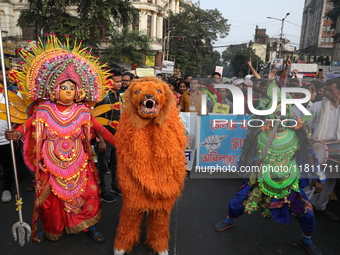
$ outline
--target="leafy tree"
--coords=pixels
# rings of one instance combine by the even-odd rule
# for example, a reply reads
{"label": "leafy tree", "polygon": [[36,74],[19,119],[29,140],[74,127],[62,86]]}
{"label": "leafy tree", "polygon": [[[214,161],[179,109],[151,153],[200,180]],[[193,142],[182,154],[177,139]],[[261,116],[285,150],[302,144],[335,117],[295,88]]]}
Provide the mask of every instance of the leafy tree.
{"label": "leafy tree", "polygon": [[225,38],[228,34],[230,25],[227,24],[227,19],[223,18],[222,14],[217,9],[211,10],[204,10],[199,7],[199,4],[186,4],[181,2],[180,5],[183,11],[177,14],[170,12],[168,17],[164,22],[164,30],[166,36],[170,34],[169,40],[169,53],[176,62],[176,66],[180,68],[184,74],[203,74],[201,75],[211,74],[211,67],[207,63],[216,64],[211,62],[217,55],[213,51],[213,42],[219,38]]}
{"label": "leafy tree", "polygon": [[18,20],[18,24],[23,30],[29,25],[34,25],[36,34],[41,36],[47,33],[53,32],[59,36],[68,35],[82,39],[86,45],[96,47],[100,42],[100,37],[104,37],[114,31],[116,27],[127,26],[138,17],[138,10],[132,6],[129,0],[28,0],[30,9],[22,11]]}
{"label": "leafy tree", "polygon": [[211,52],[209,59],[205,59],[202,64],[202,69],[204,74],[208,74],[211,75],[214,71],[215,73],[215,67],[218,66],[223,66],[223,64],[221,60],[221,56],[220,52],[219,52],[215,50]]}
{"label": "leafy tree", "polygon": [[151,46],[150,48],[151,41],[149,37],[145,34],[141,34],[137,31],[133,30],[129,30],[129,28],[125,28],[120,31],[113,31],[111,37],[115,39],[112,40],[112,46],[105,50],[102,60],[105,62],[118,62],[137,63],[141,64],[144,60],[144,56],[151,55]]}
{"label": "leafy tree", "polygon": [[[222,58],[224,62],[224,63],[227,67],[227,76],[230,77],[234,76],[239,77],[244,77],[249,71],[249,67],[248,69],[247,63],[251,59],[253,64],[257,62],[259,67],[263,63],[260,59],[255,53],[255,51],[247,46],[247,44],[240,44],[238,45],[230,45],[222,54]],[[256,68],[256,66],[253,67]]]}

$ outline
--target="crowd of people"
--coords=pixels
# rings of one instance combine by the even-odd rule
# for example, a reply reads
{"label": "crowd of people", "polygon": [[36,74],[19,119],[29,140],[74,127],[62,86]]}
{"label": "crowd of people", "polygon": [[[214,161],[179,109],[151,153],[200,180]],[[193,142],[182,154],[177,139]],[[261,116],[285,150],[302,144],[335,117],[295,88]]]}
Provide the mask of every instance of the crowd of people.
{"label": "crowd of people", "polygon": [[[222,77],[217,71],[205,78],[195,77],[191,75],[180,76],[180,69],[175,69],[174,74],[169,77],[159,74],[155,77],[162,79],[167,82],[174,93],[175,100],[178,107],[182,112],[199,112],[201,108],[201,95],[205,93],[208,94],[207,103],[208,112],[213,113],[233,113],[233,96],[229,89],[223,88],[215,88],[215,84],[221,84],[232,85],[242,90],[244,97],[245,105],[245,114],[251,113],[248,107],[248,88],[252,89],[252,103],[255,109],[258,105],[260,99],[267,96],[266,91],[270,81],[275,80],[279,88],[284,87],[298,87],[308,89],[311,94],[310,100],[303,105],[308,109],[316,102],[321,101],[325,94],[325,88],[326,84],[323,78],[310,78],[302,79],[299,75],[297,70],[292,70],[289,76],[288,71],[290,70],[291,62],[289,58],[285,63],[285,67],[280,73],[274,69],[268,74],[261,77],[252,66],[251,62],[248,62],[249,70],[253,73],[242,78],[233,77],[233,78]],[[216,111],[215,105],[228,105],[228,111],[222,112]],[[291,97],[296,99],[305,97],[304,93],[290,93]],[[300,116],[298,112],[295,113]]]}
{"label": "crowd of people", "polygon": [[[39,206],[40,214],[43,224],[43,231],[38,233],[35,237],[37,242],[43,241],[44,237],[53,240],[59,239],[63,233],[75,233],[86,228],[97,243],[106,240],[97,229],[97,223],[100,217],[98,200],[108,203],[117,201],[114,197],[108,193],[105,183],[106,174],[111,173],[111,181],[109,190],[113,194],[122,195],[116,177],[117,157],[113,139],[121,114],[123,98],[123,94],[135,77],[131,72],[122,73],[118,71],[111,72],[108,77],[111,82],[109,86],[109,93],[96,106],[107,104],[111,105],[111,110],[101,115],[110,121],[104,126],[108,131],[104,131],[99,123],[90,116],[85,106],[78,103],[82,97],[80,90],[81,79],[77,77],[74,66],[65,67],[65,78],[54,78],[53,88],[58,92],[53,100],[51,91],[51,101],[39,106],[36,117],[45,118],[45,122],[40,120],[42,134],[46,135],[53,125],[48,119],[52,119],[59,125],[54,128],[60,133],[60,140],[66,135],[67,123],[80,120],[74,118],[74,112],[83,112],[89,115],[85,119],[78,123],[80,127],[92,125],[96,131],[95,135],[85,132],[81,134],[74,134],[74,148],[81,147],[82,161],[73,163],[87,171],[80,171],[77,175],[87,174],[86,178],[88,182],[81,192],[75,191],[78,195],[77,203],[68,204],[69,194],[64,192],[59,186],[59,182],[55,180],[53,192],[49,190],[46,197],[47,173],[59,178],[59,170],[52,167],[65,157],[66,146],[71,146],[68,141],[60,144],[59,161],[46,151],[44,155],[45,164],[51,164],[50,172],[44,171],[50,166],[44,166],[38,177],[41,184],[36,191],[45,196],[43,202]],[[268,97],[267,91],[269,86],[274,82],[278,88],[287,87],[300,87],[310,91],[311,99],[303,104],[306,109],[313,113],[313,117],[304,123],[303,127],[309,140],[330,140],[340,141],[340,78],[330,79],[324,82],[321,78],[307,81],[299,78],[297,70],[292,70],[291,75],[288,74],[292,62],[288,59],[282,72],[278,75],[276,70],[271,70],[267,77],[261,77],[248,61],[248,66],[253,74],[238,78],[226,78],[216,71],[208,78],[197,78],[190,75],[181,76],[180,70],[176,69],[171,77],[165,79],[161,74],[156,77],[166,81],[173,92],[176,106],[180,112],[200,112],[202,104],[202,95],[207,94],[207,108],[209,113],[233,114],[233,100],[233,94],[226,88],[214,88],[218,84],[225,84],[235,86],[243,92],[245,114],[251,114],[248,105],[252,103],[255,108],[261,107],[261,99]],[[1,196],[1,202],[11,202],[11,192],[13,180],[13,169],[8,139],[19,140],[33,128],[31,119],[17,129],[6,134],[7,122],[0,119],[0,161],[3,171],[3,184]],[[338,221],[339,217],[327,209],[327,204],[336,184],[336,178],[332,177],[325,180],[312,179],[311,183],[299,186],[308,193],[313,186],[315,195],[308,198],[304,196],[304,201],[309,201],[316,210],[333,220]],[[244,184],[237,199],[231,202],[227,218],[215,225],[215,230],[222,231],[234,226],[235,219],[244,213],[244,203],[251,189],[251,184]],[[311,254],[320,254],[318,250],[311,244],[310,237],[315,228],[310,226],[316,223],[311,209],[305,218],[299,218],[300,224],[303,231],[302,246]],[[51,219],[48,212],[51,205],[61,210],[60,215],[64,215],[66,210],[73,211],[76,216],[72,220],[74,225],[65,225],[56,229],[56,224],[52,224],[60,219]],[[96,189],[88,189],[94,183],[98,177],[101,189],[100,198],[91,200],[91,213],[80,209],[84,204],[89,202],[88,197],[95,197]],[[83,136],[91,136],[93,146],[97,156],[97,166],[99,177],[87,173],[93,172],[94,164],[90,150],[90,144],[79,138]],[[47,141],[37,140],[41,150],[45,149],[46,144],[56,143],[51,134],[47,134]],[[76,226],[83,220],[78,217],[87,213],[91,219],[80,229]],[[299,108],[293,107],[294,115],[298,118],[304,115]],[[15,84],[7,77],[7,82],[11,91],[16,92]],[[297,99],[306,97],[303,93],[291,93],[290,96]],[[26,189],[32,191],[38,176],[32,175],[32,185]],[[326,165],[335,167],[339,163],[334,161],[328,161]],[[64,181],[68,183],[79,181],[68,177]],[[0,92],[0,103],[4,103],[4,96]],[[73,162],[72,156],[67,154],[68,162]],[[299,145],[308,147],[304,152],[309,150],[310,143]],[[261,165],[263,162],[258,161],[253,164]],[[68,114],[71,106],[73,114]],[[295,150],[290,156],[295,158]],[[18,149],[19,158],[22,150]],[[322,182],[322,188],[318,184]],[[250,90],[252,95],[248,96]],[[248,102],[251,97],[252,102]],[[63,118],[63,122],[58,121]],[[48,127],[48,131],[43,130]]]}
{"label": "crowd of people", "polygon": [[[315,220],[313,210],[326,216],[331,220],[338,221],[339,217],[326,208],[330,198],[336,199],[334,190],[338,176],[332,174],[332,169],[337,169],[339,162],[339,155],[335,155],[333,159],[329,159],[325,162],[318,158],[322,154],[313,150],[312,143],[319,141],[326,145],[325,150],[332,150],[327,148],[327,144],[339,143],[340,137],[340,78],[334,78],[324,81],[323,77],[311,79],[303,79],[298,74],[298,70],[292,70],[289,76],[291,60],[287,59],[283,70],[279,75],[275,69],[271,70],[267,77],[261,77],[252,66],[251,62],[247,62],[252,74],[243,78],[225,79],[218,73],[213,73],[211,78],[192,78],[186,84],[187,90],[183,92],[177,89],[182,96],[180,100],[181,111],[188,112],[200,112],[201,106],[201,95],[206,93],[208,98],[207,103],[207,108],[210,113],[233,113],[233,100],[244,100],[245,114],[252,115],[248,105],[252,104],[256,109],[265,110],[271,103],[271,99],[267,100],[265,107],[263,103],[270,97],[269,93],[273,86],[280,88],[284,87],[297,88],[302,88],[310,92],[311,98],[302,104],[313,116],[309,119],[301,120],[305,114],[295,104],[292,108],[292,114],[287,116],[295,119],[299,125],[294,132],[282,126],[278,130],[275,139],[276,143],[274,152],[262,159],[256,150],[261,150],[258,143],[261,139],[258,128],[253,132],[251,127],[243,144],[240,165],[244,158],[249,159],[242,164],[260,166],[271,163],[301,166],[307,164],[316,169],[320,164],[324,166],[318,176],[304,175],[296,178],[295,191],[293,186],[286,186],[287,190],[286,197],[279,193],[273,193],[273,190],[283,192],[281,189],[284,178],[281,179],[282,183],[278,185],[273,181],[270,188],[266,189],[262,181],[271,177],[257,179],[254,177],[242,184],[239,191],[228,207],[228,215],[225,220],[218,222],[214,227],[216,231],[223,231],[234,226],[235,220],[245,212],[251,213],[260,207],[267,208],[264,214],[268,214],[279,222],[288,223],[290,213],[297,217],[303,232],[300,244],[310,254],[322,254],[311,241],[311,236],[315,228]],[[234,98],[230,90],[219,88],[215,89],[215,84],[228,84],[239,88],[243,92],[244,98]],[[282,142],[288,133],[292,140],[297,139],[299,146],[291,147],[290,155],[285,155],[287,145]],[[292,99],[304,99],[307,95],[299,91],[289,93]],[[298,200],[303,204],[305,209],[297,211],[295,192],[299,192]],[[175,80],[168,79],[170,85],[178,88],[177,84],[184,82],[180,77]],[[216,105],[230,105],[226,112],[218,112]],[[326,177],[322,176],[321,172],[326,172]],[[282,162],[282,153],[286,156]],[[287,164],[287,157],[292,162]],[[280,138],[282,143],[282,149],[280,149]],[[270,157],[275,159],[270,161]]]}

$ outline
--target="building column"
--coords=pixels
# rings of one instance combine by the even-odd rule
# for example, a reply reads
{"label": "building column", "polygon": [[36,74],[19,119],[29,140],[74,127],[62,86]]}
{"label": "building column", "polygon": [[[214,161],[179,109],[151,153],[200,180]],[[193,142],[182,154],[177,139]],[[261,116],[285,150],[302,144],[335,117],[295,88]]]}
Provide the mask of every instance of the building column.
{"label": "building column", "polygon": [[176,1],[174,0],[172,0],[171,5],[171,9],[175,14],[176,12]]}
{"label": "building column", "polygon": [[158,14],[157,19],[156,32],[156,36],[158,39],[162,39],[163,37],[163,16],[159,16]]}
{"label": "building column", "polygon": [[147,33],[147,16],[148,10],[145,10],[141,9],[139,13],[140,13],[139,27],[140,27],[139,31],[141,31],[145,33]]}
{"label": "building column", "polygon": [[179,12],[179,2],[181,1],[177,0],[174,2],[176,2],[175,5],[175,13],[178,14]]}
{"label": "building column", "polygon": [[151,39],[154,40],[156,39],[157,33],[156,35],[157,31],[157,16],[155,12],[151,12],[152,16],[151,27]]}

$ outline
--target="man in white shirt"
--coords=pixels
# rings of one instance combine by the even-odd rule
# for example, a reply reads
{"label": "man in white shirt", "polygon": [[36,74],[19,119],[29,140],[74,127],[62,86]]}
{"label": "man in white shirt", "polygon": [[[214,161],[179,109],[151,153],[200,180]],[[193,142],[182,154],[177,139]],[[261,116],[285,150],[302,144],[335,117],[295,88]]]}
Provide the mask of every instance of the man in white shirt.
{"label": "man in white shirt", "polygon": [[[295,105],[294,104],[292,108],[294,115],[295,113],[296,117],[300,117],[304,115],[300,109]],[[291,93],[292,98],[296,99],[300,99],[305,98],[305,94],[303,93],[298,93],[294,92],[296,93]],[[309,112],[311,107],[312,107],[313,103],[310,99],[308,102],[302,104]],[[304,85],[300,88],[308,89],[310,88],[306,85]]]}
{"label": "man in white shirt", "polygon": [[[312,128],[312,140],[320,140],[329,139],[340,140],[340,78],[334,78],[326,81],[325,86],[325,96],[322,101],[315,102],[309,110],[311,113],[312,111],[314,115],[310,125],[311,130]],[[330,176],[329,172],[327,175],[327,173],[331,164],[334,170],[334,166],[338,163],[330,161],[326,161],[327,165],[326,172],[327,179],[324,185],[322,192],[318,195],[313,197],[311,201],[315,209],[327,216],[333,220],[339,220],[339,217],[325,208],[329,200],[329,195],[333,190],[335,186],[336,180],[336,176]]]}
{"label": "man in white shirt", "polygon": [[[305,115],[304,114],[296,105],[293,105],[292,109],[294,114],[297,117],[295,118],[300,118]],[[298,93],[294,92],[296,93],[290,93],[292,97],[292,98],[296,99],[300,99],[305,98],[305,94],[303,93]],[[313,104],[313,103],[310,99],[308,102],[301,104],[310,112],[311,112],[311,108]],[[304,122],[303,125],[309,135],[310,132],[310,128],[309,127],[310,121],[306,122]],[[300,88],[303,88],[308,89],[308,86],[304,85]]]}

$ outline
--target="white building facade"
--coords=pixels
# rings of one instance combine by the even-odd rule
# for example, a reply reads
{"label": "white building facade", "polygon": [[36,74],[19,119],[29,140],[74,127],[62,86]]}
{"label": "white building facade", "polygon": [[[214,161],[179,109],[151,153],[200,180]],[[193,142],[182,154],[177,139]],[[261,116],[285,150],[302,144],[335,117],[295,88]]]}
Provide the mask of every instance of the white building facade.
{"label": "white building facade", "polygon": [[[155,50],[156,61],[156,66],[158,66],[162,63],[157,63],[162,60],[163,50],[163,45],[162,41],[163,37],[163,19],[170,10],[174,13],[178,13],[180,0],[130,0],[133,6],[139,10],[139,20],[134,23],[131,28],[147,34],[152,39],[152,43],[151,47],[154,52]],[[35,39],[34,32],[34,27],[23,30],[16,25],[21,11],[29,8],[29,4],[27,0],[0,0],[0,22],[4,41],[15,45],[16,48],[23,47],[24,49],[26,45],[26,40],[30,40]],[[72,13],[74,10],[70,10]]]}

